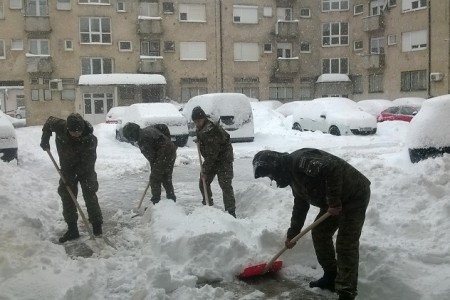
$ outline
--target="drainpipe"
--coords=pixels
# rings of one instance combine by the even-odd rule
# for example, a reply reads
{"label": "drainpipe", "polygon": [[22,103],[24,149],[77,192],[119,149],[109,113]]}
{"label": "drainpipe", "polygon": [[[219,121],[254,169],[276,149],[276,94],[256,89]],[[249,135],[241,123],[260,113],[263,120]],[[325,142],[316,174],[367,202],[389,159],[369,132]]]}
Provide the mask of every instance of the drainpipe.
{"label": "drainpipe", "polygon": [[223,68],[223,35],[222,16],[222,0],[219,0],[219,30],[220,48],[220,52],[219,50],[220,56],[220,62],[219,66],[220,70],[220,92],[223,92],[224,90]]}
{"label": "drainpipe", "polygon": [[431,54],[432,50],[431,43],[431,30],[432,32],[431,23],[431,0],[429,0],[428,3],[428,50],[429,48],[428,55],[428,71],[429,69],[428,76],[428,96],[430,99],[431,95],[431,86],[430,73],[432,72],[431,67]]}

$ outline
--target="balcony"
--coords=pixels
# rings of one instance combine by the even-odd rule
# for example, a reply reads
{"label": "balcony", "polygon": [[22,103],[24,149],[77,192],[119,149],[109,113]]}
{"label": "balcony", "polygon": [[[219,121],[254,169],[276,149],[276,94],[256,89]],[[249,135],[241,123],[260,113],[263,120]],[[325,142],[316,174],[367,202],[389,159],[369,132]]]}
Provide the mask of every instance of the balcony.
{"label": "balcony", "polygon": [[384,68],[385,64],[385,54],[369,54],[364,56],[363,57],[364,61],[364,65],[366,69],[379,69]]}
{"label": "balcony", "polygon": [[154,18],[146,17],[139,17],[138,22],[137,30],[138,34],[160,34],[163,32],[161,18],[159,17]]}
{"label": "balcony", "polygon": [[275,71],[275,77],[291,77],[296,75],[299,71],[299,61],[298,57],[293,57],[295,58],[278,58],[277,61],[277,67]]}
{"label": "balcony", "polygon": [[52,58],[51,56],[27,56],[26,58],[27,68],[27,72],[30,73],[53,73]]}
{"label": "balcony", "polygon": [[376,15],[372,16],[369,16],[362,19],[362,28],[364,32],[368,32],[377,30],[382,29],[384,29],[384,15]]}
{"label": "balcony", "polygon": [[141,57],[140,60],[140,66],[139,71],[142,73],[163,73],[164,71],[164,62],[162,58],[153,58],[147,57],[145,58]]}
{"label": "balcony", "polygon": [[49,17],[47,16],[25,16],[25,31],[28,32],[51,32],[52,30],[50,24]]}
{"label": "balcony", "polygon": [[286,39],[290,38],[294,38],[298,37],[299,33],[299,26],[298,21],[292,21],[278,20],[276,24],[276,28],[275,33],[277,37],[282,38],[286,38]]}

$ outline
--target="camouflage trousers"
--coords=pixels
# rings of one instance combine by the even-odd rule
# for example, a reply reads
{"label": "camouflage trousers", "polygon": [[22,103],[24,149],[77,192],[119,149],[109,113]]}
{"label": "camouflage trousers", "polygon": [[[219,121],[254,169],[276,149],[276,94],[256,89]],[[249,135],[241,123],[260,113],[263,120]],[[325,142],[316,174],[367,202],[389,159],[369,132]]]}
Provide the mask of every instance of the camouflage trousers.
{"label": "camouflage trousers", "polygon": [[[78,195],[78,182],[80,184],[90,223],[103,223],[102,213],[98,201],[96,193],[99,187],[96,172],[80,176],[78,176],[73,172],[63,171],[63,175],[70,189],[76,198]],[[63,207],[63,216],[66,223],[76,223],[78,219],[78,212],[76,206],[63,181],[60,178],[58,192],[61,198]]]}
{"label": "camouflage trousers", "polygon": [[[345,210],[344,208],[340,215],[336,216],[330,216],[312,230],[312,237],[315,250],[318,261],[325,272],[338,272],[335,283],[336,293],[356,297],[357,293],[358,270],[359,264],[359,241],[362,229],[364,223],[367,206]],[[333,236],[337,230],[336,250],[333,243]],[[370,191],[361,197],[367,197],[364,203],[368,203],[370,196]],[[316,220],[326,212],[326,210],[321,210],[316,218]]]}
{"label": "camouflage trousers", "polygon": [[[211,184],[217,174],[219,186],[222,190],[224,207],[226,211],[235,211],[235,199],[234,192],[232,184],[232,180],[234,176],[233,169],[233,162],[221,162],[216,165],[215,172],[213,172],[206,174],[206,186],[209,200],[213,198],[212,197]],[[204,202],[205,198],[202,179],[200,177],[199,184],[199,188],[201,192]]]}
{"label": "camouflage trousers", "polygon": [[162,190],[161,185],[164,187],[166,193],[166,197],[175,201],[176,199],[173,185],[172,180],[174,165],[176,158],[176,153],[175,155],[168,157],[164,159],[163,163],[155,164],[151,165],[150,184],[152,196],[152,201],[158,202],[160,199]]}

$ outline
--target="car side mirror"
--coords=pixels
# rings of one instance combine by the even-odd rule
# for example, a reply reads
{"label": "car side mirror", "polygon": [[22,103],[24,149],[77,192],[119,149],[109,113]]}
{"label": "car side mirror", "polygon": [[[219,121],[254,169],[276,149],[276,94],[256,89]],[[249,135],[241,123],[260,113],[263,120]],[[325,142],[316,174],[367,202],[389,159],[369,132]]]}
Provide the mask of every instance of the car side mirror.
{"label": "car side mirror", "polygon": [[324,119],[326,119],[326,115],[325,114],[321,114],[320,117]]}
{"label": "car side mirror", "polygon": [[415,116],[415,115],[419,112],[415,111],[411,114]]}

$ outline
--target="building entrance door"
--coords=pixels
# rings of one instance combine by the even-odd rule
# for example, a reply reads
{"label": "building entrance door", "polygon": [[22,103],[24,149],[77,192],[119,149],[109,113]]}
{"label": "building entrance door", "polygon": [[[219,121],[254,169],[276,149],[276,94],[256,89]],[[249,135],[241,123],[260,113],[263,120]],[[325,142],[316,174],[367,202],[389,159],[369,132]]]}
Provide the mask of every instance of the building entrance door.
{"label": "building entrance door", "polygon": [[113,107],[113,94],[109,93],[83,93],[84,105],[84,118],[93,125],[105,122],[106,115],[109,109]]}

